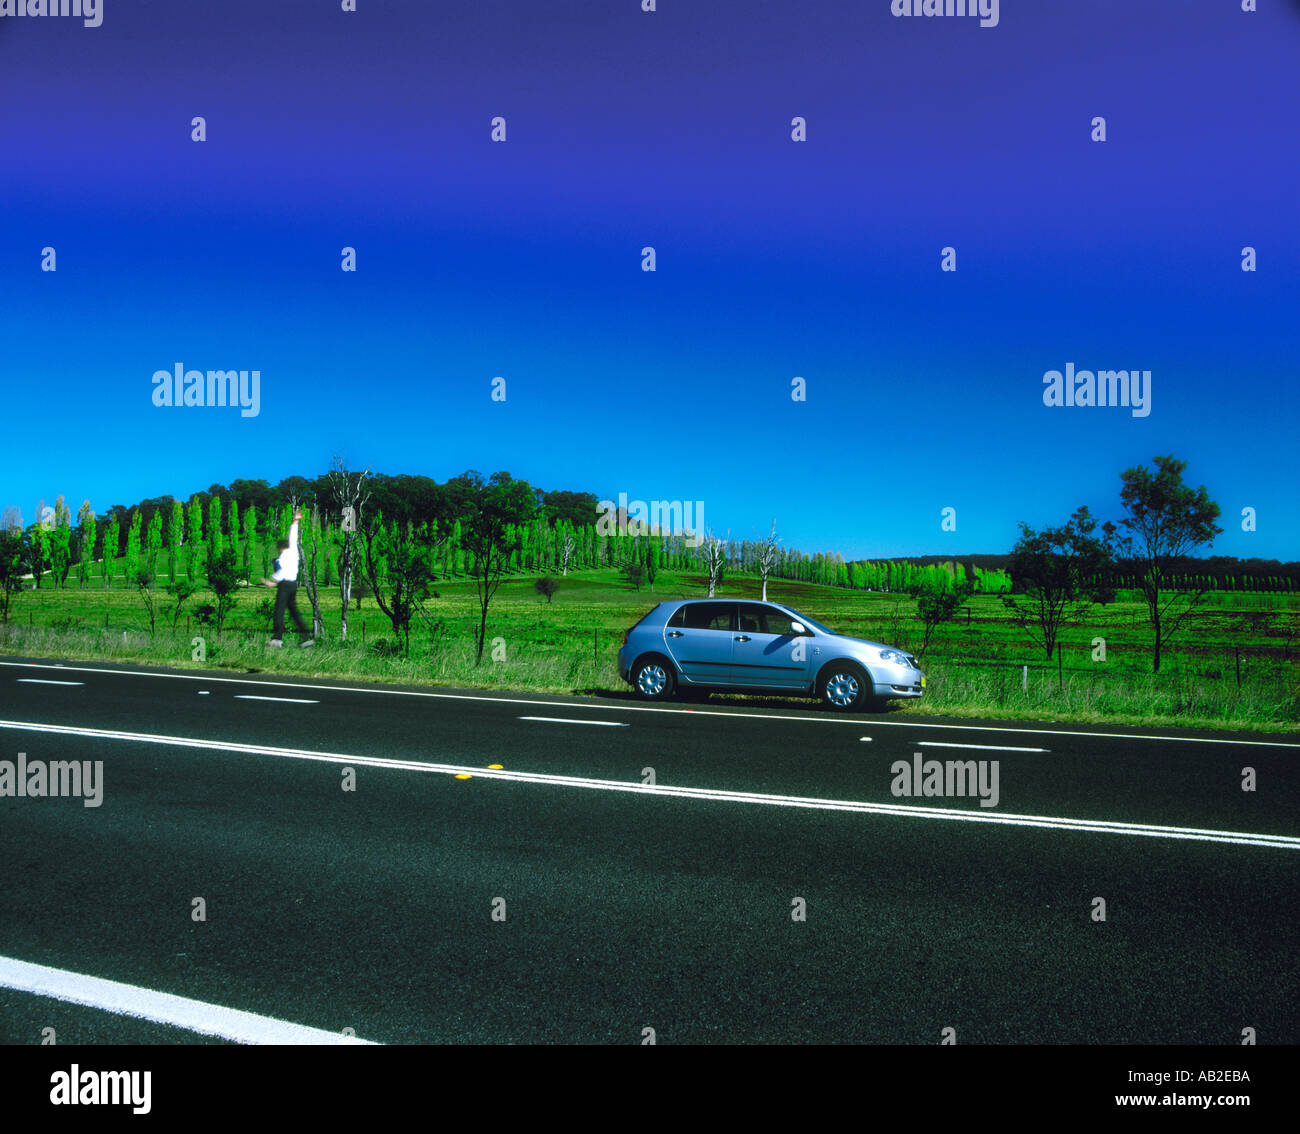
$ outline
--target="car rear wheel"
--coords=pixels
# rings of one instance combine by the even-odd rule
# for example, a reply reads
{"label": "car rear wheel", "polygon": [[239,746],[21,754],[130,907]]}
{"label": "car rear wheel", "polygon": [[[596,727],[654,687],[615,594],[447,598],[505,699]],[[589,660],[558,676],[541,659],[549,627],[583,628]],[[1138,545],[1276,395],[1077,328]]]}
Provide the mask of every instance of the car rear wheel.
{"label": "car rear wheel", "polygon": [[839,711],[860,711],[866,708],[872,699],[872,686],[864,670],[859,666],[850,662],[832,663],[824,670],[820,685],[820,698],[832,708]]}
{"label": "car rear wheel", "polygon": [[663,657],[652,656],[639,660],[633,668],[631,684],[639,697],[647,700],[658,701],[671,699],[676,686],[675,675],[671,665]]}

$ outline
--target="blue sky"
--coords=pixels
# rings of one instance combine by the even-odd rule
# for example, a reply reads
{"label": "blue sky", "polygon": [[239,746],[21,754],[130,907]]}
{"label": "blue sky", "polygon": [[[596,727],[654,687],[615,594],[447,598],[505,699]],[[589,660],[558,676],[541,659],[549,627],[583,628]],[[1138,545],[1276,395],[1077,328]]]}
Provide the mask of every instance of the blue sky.
{"label": "blue sky", "polygon": [[[709,525],[743,539],[777,521],[787,544],[859,557],[1009,550],[1019,522],[1058,524],[1079,504],[1118,519],[1119,470],[1173,452],[1224,509],[1215,554],[1297,559],[1297,311],[1300,298],[1300,5],[1266,0],[1250,15],[1232,3],[1002,1],[996,28],[966,18],[893,18],[888,2],[663,1],[649,14],[636,1],[411,3],[233,2],[218,7],[106,0],[100,28],[61,18],[0,19],[0,273],[5,432],[0,498],[33,519],[38,498],[106,506],[233,480],[317,473],[341,450],[354,465],[447,478],[469,468],[509,471],[544,487],[703,502]],[[260,370],[261,412],[153,406],[151,374],[175,366]],[[1064,367],[1151,370],[1152,410],[1044,407],[1043,373]],[[358,272],[340,272],[342,246],[357,248]],[[1258,248],[1258,272],[1239,270],[1244,245]],[[1089,140],[1093,116],[1107,117],[1107,142]],[[806,117],[808,142],[789,140],[793,116]],[[190,141],[192,116],[206,117],[208,141]],[[956,248],[957,272],[940,272],[942,247]],[[494,115],[506,117],[507,142],[489,140]],[[792,377],[807,379],[807,402],[790,400]],[[1257,509],[1258,531],[1239,530],[1245,506]],[[57,272],[40,271],[44,246],[56,248]],[[640,270],[645,245],[657,249],[657,272]],[[957,509],[957,532],[940,530],[943,508]],[[507,379],[506,402],[489,398],[495,376]]]}

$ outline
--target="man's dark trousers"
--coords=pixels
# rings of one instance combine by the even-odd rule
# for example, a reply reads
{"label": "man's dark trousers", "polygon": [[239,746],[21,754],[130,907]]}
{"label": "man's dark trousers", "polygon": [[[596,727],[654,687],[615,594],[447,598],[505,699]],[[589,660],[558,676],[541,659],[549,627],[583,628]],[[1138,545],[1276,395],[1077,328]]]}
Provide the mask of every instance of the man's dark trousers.
{"label": "man's dark trousers", "polygon": [[283,639],[285,624],[285,612],[287,608],[292,617],[298,633],[304,638],[311,637],[296,604],[297,582],[282,580],[277,583],[277,587],[273,627],[273,639],[278,641]]}

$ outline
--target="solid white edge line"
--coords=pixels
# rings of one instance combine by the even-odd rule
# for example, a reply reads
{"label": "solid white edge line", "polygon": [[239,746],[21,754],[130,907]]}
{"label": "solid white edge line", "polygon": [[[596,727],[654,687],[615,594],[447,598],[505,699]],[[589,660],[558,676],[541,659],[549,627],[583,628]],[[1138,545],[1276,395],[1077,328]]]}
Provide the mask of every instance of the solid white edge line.
{"label": "solid white edge line", "polygon": [[245,1044],[306,1045],[375,1045],[370,1041],[119,982],[0,956],[0,986],[23,992],[168,1025]]}
{"label": "solid white edge line", "polygon": [[619,722],[597,721],[581,719],[532,716],[519,716],[518,720],[558,723],[563,723],[609,727],[628,727],[627,722]]}
{"label": "solid white edge line", "polygon": [[919,747],[928,746],[962,749],[971,749],[997,751],[1045,753],[1051,751],[1044,748],[968,744],[932,741],[919,741],[914,743]]}
{"label": "solid white edge line", "polygon": [[953,821],[975,822],[1235,844],[1300,850],[1300,836],[1291,836],[1084,819],[1017,814],[778,795],[717,789],[679,787],[543,773],[530,773],[419,761],[401,760],[160,735],[0,720],[0,728],[155,744],[387,769],[498,779],[537,784],[656,795],[721,802],[734,802]]}
{"label": "solid white edge line", "polygon": [[[0,660],[0,666],[46,669],[52,668],[114,676],[134,676],[292,688],[331,692],[345,692],[512,704],[568,707],[575,703],[485,695],[333,685],[322,685],[193,674],[86,667],[7,661]],[[996,726],[932,723],[914,720],[889,721],[871,720],[873,727],[903,727],[915,729],[947,729],[1098,738],[1262,746],[1300,749],[1300,742],[1281,742],[1264,740],[1092,732]],[[681,715],[749,718],[771,721],[861,725],[862,719],[791,716],[773,713],[735,712],[621,704],[606,704],[594,700],[579,707],[614,711],[674,713]]]}

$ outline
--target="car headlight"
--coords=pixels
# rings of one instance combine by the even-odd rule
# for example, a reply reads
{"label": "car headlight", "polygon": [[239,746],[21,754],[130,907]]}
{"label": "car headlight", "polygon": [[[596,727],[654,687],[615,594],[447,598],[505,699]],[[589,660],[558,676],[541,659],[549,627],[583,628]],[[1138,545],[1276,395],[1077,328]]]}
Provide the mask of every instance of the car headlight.
{"label": "car headlight", "polygon": [[880,651],[880,656],[882,661],[900,666],[906,668],[911,668],[911,665],[906,655],[899,651],[889,649]]}

